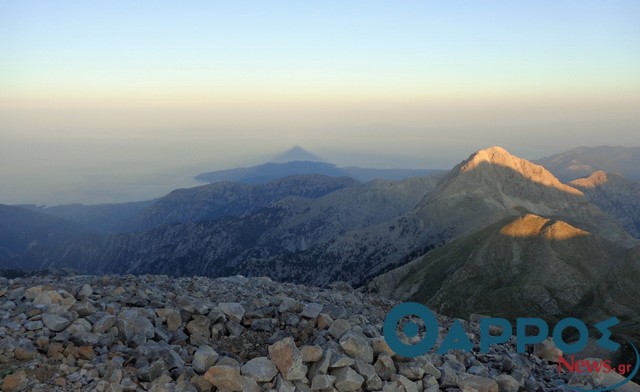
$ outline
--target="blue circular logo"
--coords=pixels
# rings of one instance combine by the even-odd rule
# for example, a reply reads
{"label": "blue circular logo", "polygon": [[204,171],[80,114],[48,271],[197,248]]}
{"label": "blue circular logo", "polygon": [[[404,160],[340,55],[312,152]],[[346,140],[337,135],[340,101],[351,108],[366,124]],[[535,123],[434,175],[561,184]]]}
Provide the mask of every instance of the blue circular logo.
{"label": "blue circular logo", "polygon": [[[437,340],[438,336],[438,323],[434,313],[425,306],[414,302],[407,302],[395,306],[387,315],[384,322],[384,337],[387,343],[392,350],[399,355],[406,357],[414,357],[422,355],[429,351],[433,347]],[[426,327],[426,332],[422,340],[415,344],[405,344],[398,338],[397,331],[398,323],[405,317],[416,316],[423,320]],[[404,326],[402,330],[403,334],[410,338],[417,336],[419,329],[417,324],[412,321],[408,321]]]}

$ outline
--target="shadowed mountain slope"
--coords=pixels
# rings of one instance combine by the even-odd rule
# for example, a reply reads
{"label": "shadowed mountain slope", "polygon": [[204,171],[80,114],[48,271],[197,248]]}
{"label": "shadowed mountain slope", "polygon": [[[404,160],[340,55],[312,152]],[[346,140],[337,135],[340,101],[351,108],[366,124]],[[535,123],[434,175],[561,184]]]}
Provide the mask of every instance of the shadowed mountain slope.
{"label": "shadowed mountain slope", "polygon": [[624,228],[636,238],[640,238],[640,182],[628,180],[620,175],[606,173],[602,171],[596,171],[588,177],[575,180],[570,183],[573,187],[581,190],[585,195],[589,201],[620,221]]}
{"label": "shadowed mountain slope", "polygon": [[64,219],[81,225],[90,231],[101,233],[105,233],[129,231],[128,223],[132,218],[152,205],[155,200],[123,203],[90,205],[78,204],[72,204],[46,207],[42,207],[31,205],[21,206],[23,207],[38,212]]}
{"label": "shadowed mountain slope", "polygon": [[24,263],[34,268],[71,267],[87,272],[152,273],[219,276],[238,274],[253,275],[268,275],[281,280],[313,282],[322,285],[338,279],[360,282],[374,266],[375,260],[356,259],[364,262],[358,266],[344,263],[347,256],[354,253],[374,251],[388,246],[387,242],[368,248],[342,241],[352,233],[367,233],[367,229],[391,220],[411,210],[437,182],[437,178],[425,177],[398,181],[380,180],[365,184],[342,188],[317,198],[293,196],[281,199],[258,211],[241,216],[225,217],[216,220],[192,222],[160,226],[146,232],[89,237],[68,243],[52,252],[33,252],[24,257]]}
{"label": "shadowed mountain slope", "polygon": [[274,202],[289,196],[297,196],[305,198],[318,198],[340,189],[357,185],[357,181],[348,177],[330,177],[319,175],[294,175],[270,181],[265,184],[250,184],[222,182],[186,189],[178,189],[159,199],[129,222],[129,226],[133,229],[139,231],[163,225],[188,222],[211,221],[224,217],[235,216],[241,217],[257,211],[269,205]]}
{"label": "shadowed mountain slope", "polygon": [[557,219],[524,213],[518,217],[505,219],[479,231],[455,240],[440,248],[434,250],[406,265],[374,279],[367,288],[398,300],[414,300],[426,303],[440,312],[460,317],[468,317],[471,312],[506,317],[541,316],[552,320],[570,315],[596,321],[615,315],[623,319],[634,317],[640,312],[640,288],[636,285],[640,278],[640,261],[636,258],[639,247],[628,248]]}
{"label": "shadowed mountain slope", "polygon": [[52,246],[61,243],[84,233],[86,229],[72,222],[45,214],[19,207],[0,204],[0,259],[12,257],[19,255],[32,248],[38,246]]}

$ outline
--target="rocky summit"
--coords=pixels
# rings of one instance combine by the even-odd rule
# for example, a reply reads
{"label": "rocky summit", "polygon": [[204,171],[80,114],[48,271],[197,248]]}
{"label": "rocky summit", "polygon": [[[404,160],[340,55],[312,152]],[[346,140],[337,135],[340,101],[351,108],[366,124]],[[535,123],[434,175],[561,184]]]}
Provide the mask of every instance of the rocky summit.
{"label": "rocky summit", "polygon": [[[0,370],[3,391],[292,391],[405,391],[472,391],[481,392],[552,391],[571,381],[570,375],[558,372],[547,355],[516,354],[514,337],[506,344],[494,346],[488,354],[479,354],[478,324],[461,321],[475,347],[473,352],[452,351],[442,356],[431,351],[415,358],[400,357],[389,348],[382,335],[383,319],[396,302],[353,290],[347,283],[336,283],[325,289],[275,282],[268,278],[175,278],[164,276],[56,276],[46,275],[8,280],[0,277]],[[438,315],[441,341],[454,320]],[[589,388],[591,380],[582,380]]]}

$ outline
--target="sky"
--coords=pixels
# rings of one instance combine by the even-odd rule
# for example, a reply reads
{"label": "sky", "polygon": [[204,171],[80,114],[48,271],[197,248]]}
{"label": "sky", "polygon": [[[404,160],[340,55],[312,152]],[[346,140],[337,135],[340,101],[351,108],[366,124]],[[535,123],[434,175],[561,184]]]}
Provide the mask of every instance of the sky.
{"label": "sky", "polygon": [[478,149],[497,144],[530,160],[582,145],[640,146],[640,1],[369,1],[64,1],[7,0],[0,2],[0,204],[35,203],[41,204],[118,202],[158,197],[172,189],[196,184],[190,177],[201,172],[263,162],[297,144],[330,161],[343,165],[386,167],[449,168]]}

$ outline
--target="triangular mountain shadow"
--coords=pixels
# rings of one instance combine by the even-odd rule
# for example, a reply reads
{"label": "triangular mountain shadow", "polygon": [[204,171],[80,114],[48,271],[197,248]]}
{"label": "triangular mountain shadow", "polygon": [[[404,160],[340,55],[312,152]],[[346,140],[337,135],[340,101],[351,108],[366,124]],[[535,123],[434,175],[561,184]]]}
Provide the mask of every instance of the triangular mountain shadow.
{"label": "triangular mountain shadow", "polygon": [[299,146],[295,146],[266,163],[249,167],[244,167],[208,172],[199,174],[194,178],[200,181],[211,183],[227,181],[245,183],[258,184],[293,175],[310,174],[317,174],[334,177],[350,177],[363,182],[371,181],[375,179],[402,180],[407,178],[425,176],[442,170],[418,169],[387,169],[365,168],[355,166],[341,167],[326,161]]}
{"label": "triangular mountain shadow", "polygon": [[301,147],[296,145],[268,162],[273,163],[284,163],[296,161],[323,162],[325,162],[324,160],[307,150]]}

